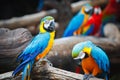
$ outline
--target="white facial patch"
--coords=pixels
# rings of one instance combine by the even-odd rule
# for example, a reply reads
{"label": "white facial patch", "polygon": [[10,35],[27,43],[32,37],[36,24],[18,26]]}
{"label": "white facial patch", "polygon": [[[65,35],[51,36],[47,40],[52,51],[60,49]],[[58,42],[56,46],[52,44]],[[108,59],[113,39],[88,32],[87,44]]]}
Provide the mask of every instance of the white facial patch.
{"label": "white facial patch", "polygon": [[73,58],[76,59],[83,59],[85,57],[85,53],[82,51],[81,51],[78,56],[79,57]]}
{"label": "white facial patch", "polygon": [[47,20],[44,22],[44,26],[47,30],[48,28],[49,27],[51,22],[54,22],[54,20]]}
{"label": "white facial patch", "polygon": [[96,8],[94,10],[95,15],[96,14],[101,14],[101,12],[102,12],[100,7]]}
{"label": "white facial patch", "polygon": [[85,12],[89,12],[92,8],[93,7],[85,7]]}
{"label": "white facial patch", "polygon": [[100,15],[102,12],[100,7],[98,10]]}
{"label": "white facial patch", "polygon": [[96,7],[94,10],[94,13],[98,13],[98,9]]}

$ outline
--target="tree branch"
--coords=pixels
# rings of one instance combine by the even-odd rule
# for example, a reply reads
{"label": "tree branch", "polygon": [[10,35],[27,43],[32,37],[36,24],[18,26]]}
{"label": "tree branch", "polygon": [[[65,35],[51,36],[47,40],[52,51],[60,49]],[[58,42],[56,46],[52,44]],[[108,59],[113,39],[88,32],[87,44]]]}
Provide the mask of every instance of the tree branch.
{"label": "tree branch", "polygon": [[[20,17],[18,17],[14,18],[16,17],[6,20],[1,20],[0,23],[0,28],[6,28],[13,29],[21,27],[29,26],[38,24],[39,23],[41,18],[48,15],[52,16],[56,18],[58,17],[57,13],[58,14],[56,9],[52,9],[52,10],[45,11],[41,11],[41,12],[29,15],[27,15]],[[89,3],[91,1],[78,1],[80,2],[73,3],[71,4],[72,12],[74,13],[78,11],[79,11],[79,10],[83,4]],[[97,5],[103,3],[101,4],[106,3],[106,0],[98,0],[100,1],[96,0],[98,1],[95,0],[93,4],[93,5]]]}
{"label": "tree branch", "polygon": [[[78,74],[64,70],[50,66],[48,65],[50,64],[45,61],[41,61],[43,62],[37,62],[32,71],[32,72],[31,76],[32,80],[82,80],[83,76],[82,74]],[[19,75],[14,78],[11,77],[12,72],[7,72],[9,73],[0,74],[0,79],[8,80],[12,80],[10,79],[15,80],[21,80],[21,75]],[[94,78],[89,79],[92,80],[101,80],[103,79]]]}
{"label": "tree branch", "polygon": [[35,26],[35,24],[40,22],[40,19],[47,15],[52,15],[50,16],[56,17],[56,12],[57,12],[54,8],[53,10],[45,11],[41,11],[41,12],[29,15],[21,16],[23,17],[10,18],[12,19],[0,21],[0,27],[9,28],[9,29],[13,29],[21,27],[33,25],[34,24]]}

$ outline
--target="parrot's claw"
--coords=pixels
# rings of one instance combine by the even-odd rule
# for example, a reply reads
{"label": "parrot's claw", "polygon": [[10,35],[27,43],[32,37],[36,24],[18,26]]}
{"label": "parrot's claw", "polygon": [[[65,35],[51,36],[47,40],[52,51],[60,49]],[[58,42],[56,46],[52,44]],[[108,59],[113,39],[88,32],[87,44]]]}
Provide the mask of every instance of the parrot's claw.
{"label": "parrot's claw", "polygon": [[36,63],[36,65],[43,64],[41,63],[46,62],[49,66],[53,66],[53,64],[46,58],[41,58],[43,59],[39,59]]}
{"label": "parrot's claw", "polygon": [[95,77],[91,74],[85,74],[83,78],[83,80],[90,80],[88,79]]}
{"label": "parrot's claw", "polygon": [[45,61],[50,65],[48,66],[53,66],[53,64],[46,58],[44,58],[43,61]]}

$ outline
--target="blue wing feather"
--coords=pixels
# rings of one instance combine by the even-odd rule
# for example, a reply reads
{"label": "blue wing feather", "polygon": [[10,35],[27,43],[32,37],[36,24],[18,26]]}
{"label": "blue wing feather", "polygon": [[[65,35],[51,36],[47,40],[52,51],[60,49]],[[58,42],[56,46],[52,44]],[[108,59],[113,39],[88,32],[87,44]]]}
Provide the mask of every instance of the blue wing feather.
{"label": "blue wing feather", "polygon": [[95,25],[91,24],[89,29],[83,34],[81,35],[90,35],[93,31],[94,30],[94,26]]}
{"label": "blue wing feather", "polygon": [[34,60],[39,53],[43,53],[41,52],[44,51],[44,50],[47,46],[50,38],[50,34],[46,32],[47,33],[41,34],[40,33],[35,37],[34,37],[30,44],[25,48],[23,52],[19,55],[17,60],[21,60],[22,58],[22,63],[17,67],[13,73],[14,76],[17,72],[19,72],[24,66],[25,68],[25,65],[29,62],[34,61]]}
{"label": "blue wing feather", "polygon": [[25,75],[22,75],[22,80],[29,80],[28,77],[30,77],[30,73],[32,68],[32,66],[34,62],[32,61],[28,63],[27,63],[24,68],[23,73]]}
{"label": "blue wing feather", "polygon": [[64,33],[63,36],[63,37],[72,36],[75,30],[76,31],[82,24],[84,19],[84,15],[83,14],[79,12],[75,17],[72,18],[74,19],[72,19],[67,27],[67,28]]}
{"label": "blue wing feather", "polygon": [[[29,55],[33,55],[33,54],[36,56],[37,54],[41,53],[45,48],[47,46],[50,37],[49,33],[43,34],[41,35],[40,33],[36,36],[33,39],[30,44],[25,48],[24,51],[19,55],[18,58],[17,58],[18,60],[24,57],[25,58],[25,57],[28,57]],[[35,54],[36,54],[36,55]]]}
{"label": "blue wing feather", "polygon": [[96,46],[93,46],[91,54],[94,59],[100,68],[105,72],[109,72],[110,64],[109,65],[109,60],[105,52],[100,48]]}
{"label": "blue wing feather", "polygon": [[30,62],[30,58],[27,59],[23,62],[14,70],[13,75],[14,76],[21,70],[23,69],[28,62],[29,60]]}

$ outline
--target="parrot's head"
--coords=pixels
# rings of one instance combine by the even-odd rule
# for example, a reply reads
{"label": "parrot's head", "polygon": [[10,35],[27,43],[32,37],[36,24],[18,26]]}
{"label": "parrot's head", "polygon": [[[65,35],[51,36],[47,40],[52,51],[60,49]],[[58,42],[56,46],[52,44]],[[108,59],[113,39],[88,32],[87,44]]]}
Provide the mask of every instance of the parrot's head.
{"label": "parrot's head", "polygon": [[88,47],[86,43],[88,42],[83,42],[76,44],[73,48],[72,53],[72,57],[77,63],[78,64],[80,65],[81,60],[90,56],[91,51],[91,47]]}
{"label": "parrot's head", "polygon": [[82,6],[81,9],[81,13],[85,14],[92,15],[93,11],[93,7],[89,4],[86,4]]}
{"label": "parrot's head", "polygon": [[95,15],[99,15],[102,14],[102,11],[100,7],[99,6],[95,6],[94,9],[94,13]]}
{"label": "parrot's head", "polygon": [[54,32],[55,30],[55,25],[54,18],[50,16],[45,16],[47,17],[42,18],[39,28],[40,29],[40,33],[50,32]]}

